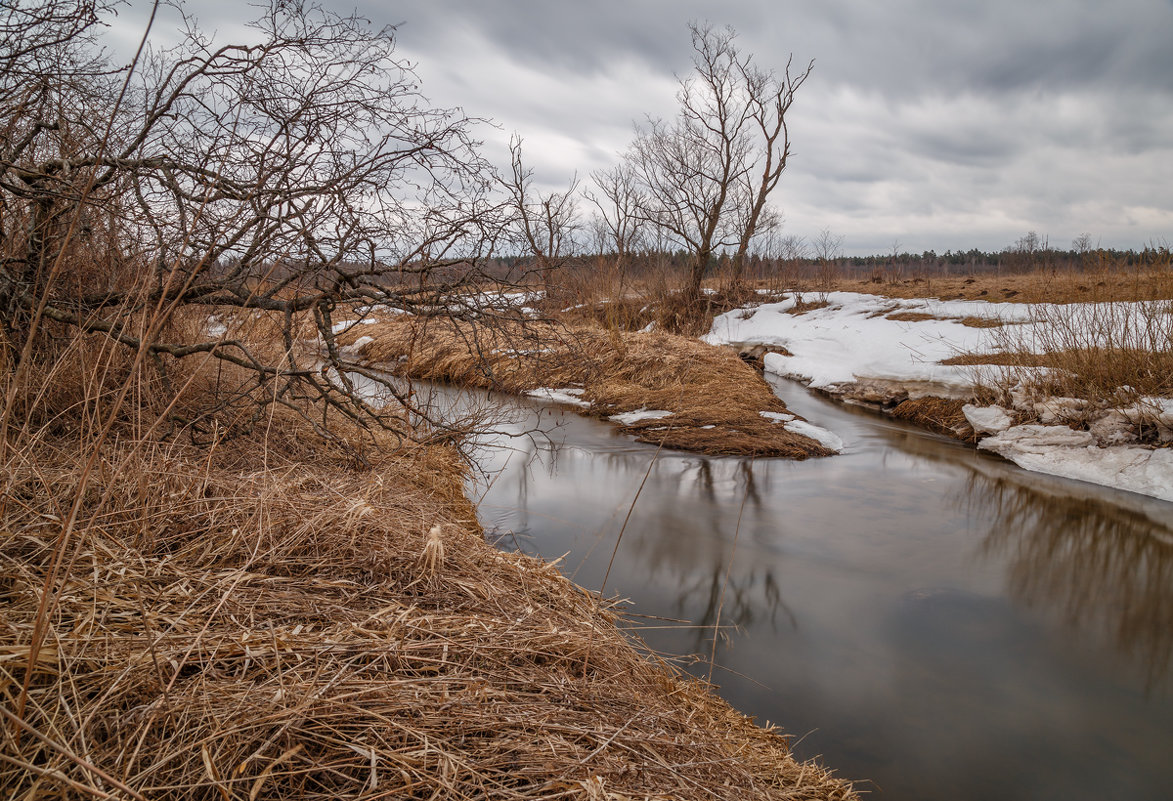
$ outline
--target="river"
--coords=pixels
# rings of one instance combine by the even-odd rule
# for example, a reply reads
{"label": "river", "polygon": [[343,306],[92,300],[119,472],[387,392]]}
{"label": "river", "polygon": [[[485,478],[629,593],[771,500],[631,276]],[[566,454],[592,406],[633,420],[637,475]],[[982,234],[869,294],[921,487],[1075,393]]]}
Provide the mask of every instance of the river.
{"label": "river", "polygon": [[484,473],[471,483],[485,528],[502,544],[553,559],[582,586],[625,598],[641,637],[659,653],[700,656],[687,669],[720,685],[720,694],[742,711],[793,734],[796,754],[820,759],[876,799],[1032,799],[1167,799],[1173,779],[1173,505],[1107,489],[1026,472],[988,454],[868,411],[833,403],[779,378],[774,388],[792,410],[842,436],[847,450],[837,457],[804,462],[696,456],[635,443],[610,426],[548,405],[521,403],[499,435],[486,438],[478,459]]}

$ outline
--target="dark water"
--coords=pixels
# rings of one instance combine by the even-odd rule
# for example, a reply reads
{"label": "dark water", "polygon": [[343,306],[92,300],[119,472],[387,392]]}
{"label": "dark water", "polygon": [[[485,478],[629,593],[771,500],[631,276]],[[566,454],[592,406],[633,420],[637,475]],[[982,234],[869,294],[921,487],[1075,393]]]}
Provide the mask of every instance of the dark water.
{"label": "dark water", "polygon": [[722,630],[713,677],[724,697],[747,714],[779,724],[795,737],[795,750],[804,758],[818,755],[842,777],[868,780],[869,797],[887,799],[1173,799],[1173,505],[1022,471],[991,456],[868,412],[834,405],[784,381],[776,389],[792,409],[841,435],[848,446],[843,456],[806,462],[701,457],[657,450],[616,435],[612,427],[544,406],[539,415],[551,438],[499,438],[482,454],[481,521],[508,546],[563,560],[563,569],[585,587],[599,589],[614,553],[604,592],[630,599],[631,612],[648,616],[641,635],[656,650],[703,656],[690,670],[706,677],[718,616]]}

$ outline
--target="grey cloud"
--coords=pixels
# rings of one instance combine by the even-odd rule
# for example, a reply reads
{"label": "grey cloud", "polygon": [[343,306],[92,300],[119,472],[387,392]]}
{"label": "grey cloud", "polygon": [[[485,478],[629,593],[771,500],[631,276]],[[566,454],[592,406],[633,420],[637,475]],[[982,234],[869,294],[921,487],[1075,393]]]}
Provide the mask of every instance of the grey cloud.
{"label": "grey cloud", "polygon": [[[799,63],[816,57],[815,71],[793,107],[794,156],[778,196],[791,233],[812,233],[831,223],[847,228],[848,248],[898,237],[911,246],[938,249],[1007,244],[1032,227],[1062,242],[1087,229],[1107,244],[1128,246],[1173,235],[1173,153],[1168,131],[1173,129],[1173,50],[1166,41],[1173,26],[1173,4],[1165,0],[1031,0],[885,0],[743,0],[718,4],[696,0],[600,0],[592,4],[502,0],[410,0],[388,7],[375,0],[362,0],[357,10],[381,24],[398,23],[401,52],[418,62],[424,91],[437,105],[458,105],[501,126],[484,132],[492,159],[514,129],[524,136],[540,180],[560,189],[569,175],[605,165],[630,141],[633,120],[673,113],[673,74],[689,69],[688,20],[697,19],[735,26],[741,46],[763,66],[781,68],[792,51]],[[252,11],[235,0],[205,0],[197,8],[204,26],[228,30]],[[134,0],[122,20],[143,19],[141,0]]]}

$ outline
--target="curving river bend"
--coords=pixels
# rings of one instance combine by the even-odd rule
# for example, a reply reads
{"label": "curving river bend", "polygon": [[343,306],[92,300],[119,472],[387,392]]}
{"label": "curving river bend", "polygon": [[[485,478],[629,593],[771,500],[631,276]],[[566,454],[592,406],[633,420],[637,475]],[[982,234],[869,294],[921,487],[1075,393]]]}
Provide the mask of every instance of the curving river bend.
{"label": "curving river bend", "polygon": [[640,636],[659,652],[704,655],[689,671],[706,677],[718,613],[722,627],[712,676],[722,695],[743,712],[784,726],[801,757],[817,756],[877,799],[1167,799],[1173,782],[1173,505],[1085,484],[1028,473],[987,454],[875,414],[827,402],[798,385],[778,378],[774,387],[791,409],[840,435],[848,447],[840,457],[802,462],[707,457],[664,451],[623,438],[611,426],[545,405],[519,403],[501,436],[487,437],[479,458],[485,474],[472,484],[486,529],[511,546],[554,559],[582,586],[628,598],[632,614],[645,615]]}

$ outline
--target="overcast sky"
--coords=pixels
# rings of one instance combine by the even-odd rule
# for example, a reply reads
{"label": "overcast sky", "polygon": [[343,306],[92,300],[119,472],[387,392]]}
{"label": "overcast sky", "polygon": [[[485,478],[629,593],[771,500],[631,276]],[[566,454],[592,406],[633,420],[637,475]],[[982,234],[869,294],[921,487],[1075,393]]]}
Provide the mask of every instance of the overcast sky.
{"label": "overcast sky", "polygon": [[[742,52],[752,53],[759,66],[781,69],[792,52],[797,63],[817,62],[791,109],[792,160],[772,200],[785,213],[785,233],[810,236],[825,227],[843,236],[847,254],[886,252],[897,241],[910,251],[1005,247],[1032,229],[1064,249],[1083,231],[1107,248],[1173,242],[1173,0],[735,0],[719,3],[690,0],[606,0],[558,2],[531,0],[323,0],[341,11],[356,9],[376,23],[399,25],[399,52],[416,62],[425,94],[437,105],[458,106],[499,126],[482,130],[487,157],[507,165],[506,142],[514,131],[524,137],[526,157],[541,184],[554,187],[614,162],[646,115],[669,117],[675,110],[676,77],[690,70],[689,20],[734,26]],[[191,4],[203,27],[229,33],[249,10],[236,0],[206,0]],[[128,32],[142,16],[139,0],[117,25]]]}

